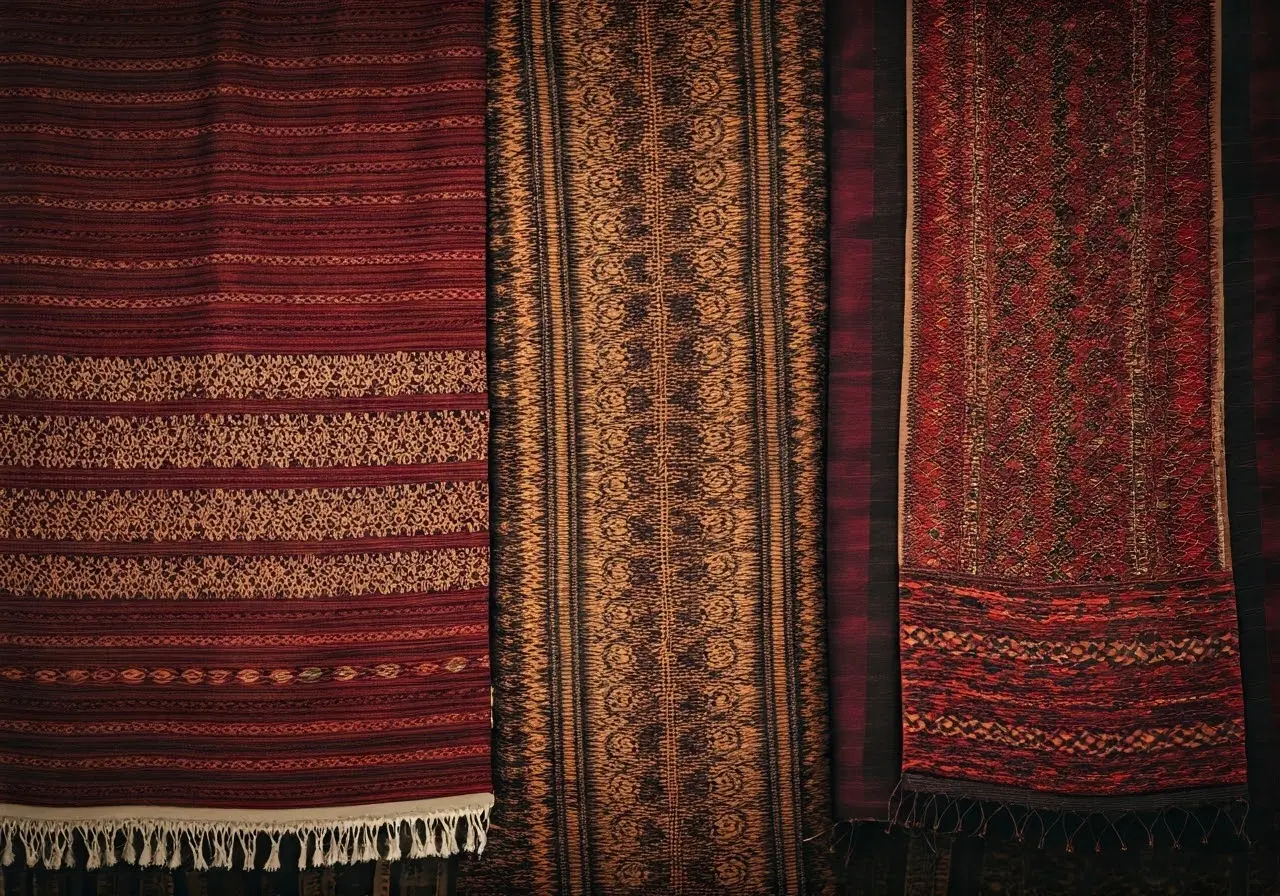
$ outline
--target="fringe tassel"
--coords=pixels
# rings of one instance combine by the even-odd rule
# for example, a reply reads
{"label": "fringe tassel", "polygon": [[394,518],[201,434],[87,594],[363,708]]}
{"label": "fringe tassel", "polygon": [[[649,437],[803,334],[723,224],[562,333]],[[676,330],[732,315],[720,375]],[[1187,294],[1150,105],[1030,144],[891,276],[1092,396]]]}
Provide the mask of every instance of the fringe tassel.
{"label": "fringe tassel", "polygon": [[1247,830],[1249,803],[1244,799],[1230,799],[1199,805],[1168,805],[1151,808],[1090,809],[1054,807],[1046,808],[917,789],[901,781],[891,796],[888,825],[929,834],[987,836],[993,828],[1020,843],[1034,840],[1039,848],[1062,842],[1069,853],[1075,852],[1078,845],[1091,842],[1095,853],[1114,847],[1126,852],[1131,846],[1154,847],[1158,840],[1179,850],[1191,837],[1206,845],[1216,831],[1226,826],[1245,846],[1251,843]]}
{"label": "fringe tassel", "polygon": [[[487,843],[488,805],[410,817],[375,820],[361,819],[336,821],[327,826],[282,824],[257,826],[224,822],[202,821],[161,822],[138,819],[83,822],[38,820],[0,817],[0,868],[15,863],[19,844],[28,867],[43,865],[48,871],[74,868],[77,845],[84,851],[88,871],[113,866],[121,862],[147,867],[180,868],[186,859],[195,870],[242,868],[247,871],[256,868],[259,856],[258,835],[265,834],[269,841],[262,867],[268,871],[279,870],[282,841],[287,836],[300,840],[299,870],[381,859],[393,861],[402,858],[402,837],[407,841],[407,858],[452,855],[460,851],[481,853]],[[458,826],[463,827],[461,848]]]}

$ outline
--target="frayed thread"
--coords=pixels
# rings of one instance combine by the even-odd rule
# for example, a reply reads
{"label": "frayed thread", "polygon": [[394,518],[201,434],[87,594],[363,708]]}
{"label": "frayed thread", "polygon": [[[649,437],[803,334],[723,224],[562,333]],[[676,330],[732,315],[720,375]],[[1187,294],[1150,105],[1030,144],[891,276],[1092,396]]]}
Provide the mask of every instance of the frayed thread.
{"label": "frayed thread", "polygon": [[915,789],[900,782],[890,801],[888,824],[929,835],[968,835],[985,838],[994,828],[1017,842],[1036,842],[1040,849],[1061,842],[1068,853],[1090,843],[1096,853],[1111,849],[1127,850],[1132,847],[1154,847],[1158,841],[1177,849],[1195,840],[1207,845],[1217,830],[1227,828],[1246,846],[1252,843],[1247,831],[1249,804],[1246,799],[1233,799],[1193,806],[1171,804],[1150,809],[1095,809],[1049,808]]}
{"label": "frayed thread", "polygon": [[[409,857],[446,857],[462,851],[482,853],[486,845],[490,808],[489,804],[399,818],[343,820],[312,824],[244,824],[216,821],[160,821],[141,819],[117,819],[98,821],[70,821],[0,817],[0,866],[14,865],[19,845],[28,867],[39,865],[51,870],[75,868],[77,846],[86,857],[85,869],[93,870],[123,863],[145,867],[180,868],[186,863],[195,870],[230,869],[255,870],[261,857],[263,871],[279,870],[282,839],[292,837],[299,841],[299,870],[380,859],[396,860],[402,857],[401,839],[409,843]],[[265,850],[258,838],[266,835]],[[465,837],[459,844],[459,828]]]}

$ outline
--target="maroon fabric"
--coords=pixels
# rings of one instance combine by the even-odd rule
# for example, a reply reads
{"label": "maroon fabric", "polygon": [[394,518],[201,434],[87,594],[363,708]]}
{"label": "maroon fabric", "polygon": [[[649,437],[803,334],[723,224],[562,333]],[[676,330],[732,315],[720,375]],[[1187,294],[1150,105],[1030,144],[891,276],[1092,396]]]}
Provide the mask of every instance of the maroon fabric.
{"label": "maroon fabric", "polygon": [[912,7],[912,225],[907,403],[904,412],[901,643],[903,659],[904,780],[914,789],[1043,806],[1069,795],[1101,810],[1157,798],[1169,806],[1233,800],[1244,793],[1246,770],[1238,627],[1226,513],[1219,372],[1223,357],[1218,246],[1216,4],[1210,0],[1118,4],[1101,0],[1038,7],[971,0],[914,0]]}
{"label": "maroon fabric", "polygon": [[428,801],[489,792],[487,401],[485,380],[484,11],[482,0],[372,3],[138,2],[121,5],[7,1],[0,10],[0,730],[0,841],[14,818],[47,818],[41,807],[144,805],[273,810]]}
{"label": "maroon fabric", "polygon": [[1257,472],[1259,488],[1268,650],[1271,664],[1271,699],[1274,730],[1280,730],[1280,5],[1260,0],[1251,4],[1252,64],[1250,80],[1253,230],[1254,315],[1253,326],[1253,391]]}
{"label": "maroon fabric", "polygon": [[896,462],[903,281],[903,229],[905,217],[905,137],[903,119],[905,24],[901,4],[871,0],[833,0],[828,7],[830,218],[830,336],[827,483],[827,575],[833,727],[833,781],[836,817],[850,819],[884,818],[900,771],[896,598]]}

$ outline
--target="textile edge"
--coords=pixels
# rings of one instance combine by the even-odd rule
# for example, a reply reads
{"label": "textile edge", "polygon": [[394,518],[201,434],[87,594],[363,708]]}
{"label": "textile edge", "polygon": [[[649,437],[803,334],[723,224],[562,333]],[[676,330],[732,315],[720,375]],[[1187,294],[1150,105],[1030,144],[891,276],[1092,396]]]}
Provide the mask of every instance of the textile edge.
{"label": "textile edge", "polygon": [[936,833],[987,836],[993,827],[1020,843],[1035,838],[1042,849],[1051,842],[1062,842],[1070,853],[1080,839],[1090,839],[1095,852],[1105,847],[1155,846],[1158,840],[1178,848],[1191,837],[1205,844],[1225,825],[1237,839],[1249,842],[1246,827],[1249,812],[1248,789],[1245,785],[1200,788],[1156,793],[1107,796],[1079,796],[908,773],[903,775],[889,806],[891,825]]}
{"label": "textile edge", "polygon": [[194,808],[165,806],[39,807],[0,803],[0,868],[14,864],[19,844],[29,868],[39,864],[50,870],[75,867],[77,845],[87,856],[86,869],[92,870],[121,862],[143,866],[178,868],[187,860],[197,870],[239,867],[252,871],[265,851],[264,871],[280,869],[280,845],[287,836],[300,841],[298,869],[366,861],[445,857],[461,852],[482,853],[486,844],[488,824],[494,798],[490,792],[417,801],[276,811],[227,808]]}

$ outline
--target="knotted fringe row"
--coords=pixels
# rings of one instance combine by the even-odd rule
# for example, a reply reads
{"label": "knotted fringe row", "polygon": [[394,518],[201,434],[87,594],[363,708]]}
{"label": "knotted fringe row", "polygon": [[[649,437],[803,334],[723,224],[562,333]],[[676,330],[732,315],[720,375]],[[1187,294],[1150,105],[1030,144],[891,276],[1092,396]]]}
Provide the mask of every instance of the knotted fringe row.
{"label": "knotted fringe row", "polygon": [[1215,831],[1226,828],[1247,846],[1251,841],[1247,831],[1249,804],[1244,788],[1224,788],[1187,794],[1161,794],[1135,798],[1077,798],[942,781],[922,776],[905,776],[894,791],[889,806],[889,825],[929,834],[987,836],[995,833],[1020,842],[1036,842],[1039,848],[1061,843],[1071,853],[1083,842],[1092,842],[1095,853],[1114,848],[1125,851],[1132,847],[1154,847],[1158,841],[1178,849],[1194,841],[1207,845]]}
{"label": "knotted fringe row", "polygon": [[462,851],[482,853],[486,844],[491,801],[469,806],[405,817],[348,819],[316,823],[242,823],[202,820],[109,819],[105,820],[21,819],[0,817],[0,866],[13,865],[18,844],[29,867],[41,864],[48,870],[70,869],[76,866],[76,847],[87,853],[86,869],[91,870],[121,862],[146,867],[181,868],[186,861],[196,870],[240,868],[254,871],[266,846],[262,870],[279,870],[281,842],[290,836],[300,841],[299,869],[367,861],[446,857]]}

